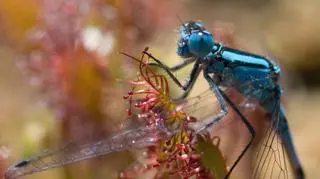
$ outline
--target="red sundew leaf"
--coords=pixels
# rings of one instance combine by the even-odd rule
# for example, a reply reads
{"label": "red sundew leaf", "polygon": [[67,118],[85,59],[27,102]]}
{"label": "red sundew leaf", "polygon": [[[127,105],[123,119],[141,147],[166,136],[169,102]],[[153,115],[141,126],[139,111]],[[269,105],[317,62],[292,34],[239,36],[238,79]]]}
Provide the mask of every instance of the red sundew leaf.
{"label": "red sundew leaf", "polygon": [[196,149],[201,155],[201,161],[205,168],[209,169],[211,173],[214,177],[215,178],[219,179],[220,178],[224,178],[224,177],[227,173],[226,164],[223,156],[221,151],[219,150],[218,146],[214,145],[210,139],[210,141],[206,140],[201,137],[198,137],[198,142],[196,148]]}
{"label": "red sundew leaf", "polygon": [[[128,81],[135,89],[127,94],[130,96],[125,96],[124,98],[129,101],[130,107],[129,111],[131,111],[132,99],[133,97],[138,98],[134,101],[141,101],[136,105],[133,106],[137,108],[141,108],[139,113],[143,113],[151,110],[155,107],[160,107],[164,110],[169,112],[176,108],[176,104],[172,100],[169,95],[170,93],[169,89],[169,85],[166,78],[162,75],[156,74],[148,65],[148,59],[145,53],[148,49],[146,47],[140,59],[134,57],[125,53],[121,53],[124,55],[139,63],[139,74],[137,78],[139,80],[132,81]],[[139,89],[135,88],[140,87]],[[140,88],[142,88],[142,92],[141,90]]]}
{"label": "red sundew leaf", "polygon": [[17,44],[22,44],[26,43],[26,32],[36,24],[38,16],[39,8],[39,4],[38,4],[33,0],[2,0],[4,1],[0,1],[0,12],[1,22],[4,29],[4,32],[8,38]]}
{"label": "red sundew leaf", "polygon": [[[146,124],[153,125],[147,122],[155,123],[160,120],[165,120],[165,124],[170,128],[178,128],[181,130],[167,140],[160,140],[158,146],[159,152],[156,159],[157,163],[154,167],[159,169],[157,175],[162,176],[163,171],[171,176],[178,175],[183,178],[189,178],[193,176],[198,177],[210,176],[206,169],[202,166],[199,155],[196,152],[191,144],[191,141],[193,137],[191,132],[186,127],[189,122],[195,121],[195,118],[189,117],[184,111],[180,110],[174,100],[170,96],[169,85],[165,76],[158,74],[147,65],[149,59],[143,57],[147,57],[147,48],[146,48],[141,58],[139,59],[123,53],[122,54],[129,57],[133,60],[139,62],[139,73],[137,77],[137,80],[128,82],[132,85],[131,91],[128,92],[128,96],[124,96],[124,99],[128,101],[131,106],[132,102],[134,108],[142,108],[142,110],[138,110],[139,119],[148,123]],[[130,105],[129,113],[132,109]],[[156,116],[161,116],[160,118]]]}

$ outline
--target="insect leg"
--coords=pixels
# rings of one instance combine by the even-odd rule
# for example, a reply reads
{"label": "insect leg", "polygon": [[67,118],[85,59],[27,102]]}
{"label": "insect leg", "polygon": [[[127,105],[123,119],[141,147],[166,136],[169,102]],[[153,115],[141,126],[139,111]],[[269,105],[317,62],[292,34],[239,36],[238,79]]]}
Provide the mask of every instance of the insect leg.
{"label": "insect leg", "polygon": [[205,70],[204,72],[204,76],[206,80],[207,80],[211,90],[215,93],[216,96],[221,109],[220,108],[220,112],[213,118],[206,119],[204,123],[200,124],[200,127],[198,127],[198,132],[208,127],[209,127],[223,118],[227,113],[228,112],[226,102],[231,106],[231,107],[239,116],[242,122],[245,124],[249,131],[251,135],[251,139],[250,140],[246,146],[232,166],[225,177],[225,178],[229,178],[232,172],[235,167],[239,162],[251,145],[255,136],[255,131],[254,129],[248,120],[239,110],[236,106],[231,100],[216,84]]}
{"label": "insect leg", "polygon": [[[200,67],[200,62],[201,61],[197,60],[193,67],[191,72],[187,79],[185,84],[182,84],[177,78],[171,71],[170,68],[165,65],[151,54],[145,50],[143,53],[147,55],[148,55],[148,57],[152,59],[157,63],[153,63],[155,67],[156,66],[157,66],[165,71],[169,76],[176,84],[178,86],[184,90],[184,92],[182,95],[174,99],[180,100],[178,99],[183,99],[188,96],[190,92],[193,87],[195,82],[199,75],[201,70],[202,70],[202,67]],[[191,60],[187,63],[191,63],[192,62]],[[181,66],[180,68],[184,67],[180,65]]]}
{"label": "insect leg", "polygon": [[235,162],[234,163],[228,172],[228,173],[225,178],[231,177],[230,176],[230,175],[233,170],[240,161],[249,148],[251,146],[256,135],[256,133],[253,127],[248,120],[240,111],[238,108],[226,94],[220,89],[219,90],[222,96],[225,100],[237,114],[240,118],[243,123],[244,123],[251,135],[251,139],[250,140]]}
{"label": "insect leg", "polygon": [[169,70],[174,72],[175,71],[179,70],[184,67],[188,65],[196,60],[195,58],[189,58],[187,59],[186,59],[171,67],[169,67],[163,64],[155,63],[148,63],[148,65],[152,66],[156,66],[169,69]]}

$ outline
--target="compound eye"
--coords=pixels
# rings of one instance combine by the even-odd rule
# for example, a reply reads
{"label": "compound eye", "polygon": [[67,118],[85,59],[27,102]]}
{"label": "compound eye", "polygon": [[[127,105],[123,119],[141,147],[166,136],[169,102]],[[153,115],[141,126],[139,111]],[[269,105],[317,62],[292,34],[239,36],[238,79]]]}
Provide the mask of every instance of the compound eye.
{"label": "compound eye", "polygon": [[198,57],[200,57],[202,58],[209,54],[211,52],[214,45],[214,40],[211,34],[210,33],[206,33],[199,31],[201,32],[196,32],[191,34],[188,41],[188,46],[191,53]]}

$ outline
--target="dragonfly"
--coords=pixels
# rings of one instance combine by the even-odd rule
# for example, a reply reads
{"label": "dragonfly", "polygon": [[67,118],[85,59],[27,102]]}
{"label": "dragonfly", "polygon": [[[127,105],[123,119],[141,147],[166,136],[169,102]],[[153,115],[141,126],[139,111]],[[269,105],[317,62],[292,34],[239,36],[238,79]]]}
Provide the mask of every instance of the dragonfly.
{"label": "dragonfly", "polygon": [[[181,19],[181,24],[179,28],[179,36],[177,44],[177,54],[184,60],[179,63],[171,67],[168,66],[148,52],[143,52],[155,61],[148,65],[159,67],[167,73],[174,83],[184,91],[182,95],[177,98],[177,100],[186,98],[189,94],[198,78],[201,70],[205,79],[208,83],[211,92],[215,94],[221,109],[217,115],[202,122],[200,125],[196,126],[195,130],[200,131],[206,129],[215,124],[227,115],[229,107],[235,111],[250,133],[251,137],[247,144],[228,172],[225,178],[228,178],[241,159],[251,146],[256,135],[256,131],[245,116],[240,110],[239,106],[227,94],[225,89],[233,89],[246,98],[246,101],[256,101],[264,110],[268,119],[269,126],[265,132],[265,140],[257,155],[257,162],[252,177],[257,179],[259,174],[264,172],[271,162],[270,157],[276,153],[275,159],[284,156],[284,149],[288,157],[295,179],[304,179],[304,172],[293,143],[292,137],[283,106],[280,99],[283,93],[279,80],[280,74],[280,67],[273,61],[263,56],[248,52],[243,51],[225,46],[221,43],[215,41],[213,36],[204,26],[202,22],[196,21],[189,21],[183,22]],[[194,64],[191,71],[185,82],[181,83],[173,73],[185,67],[193,62]],[[286,163],[280,164],[279,161],[273,161],[278,165],[283,165],[279,174],[270,178],[288,178]],[[277,146],[277,151],[272,148],[273,145]],[[266,177],[265,173],[262,177]]]}

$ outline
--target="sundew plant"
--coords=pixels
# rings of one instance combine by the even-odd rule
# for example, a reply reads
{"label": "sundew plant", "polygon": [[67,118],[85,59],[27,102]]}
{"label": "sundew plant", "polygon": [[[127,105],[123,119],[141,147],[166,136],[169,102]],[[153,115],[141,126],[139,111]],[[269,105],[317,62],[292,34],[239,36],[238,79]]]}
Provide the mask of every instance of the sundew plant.
{"label": "sundew plant", "polygon": [[[146,48],[143,53],[140,59],[134,57],[124,53],[122,54],[139,63],[139,72],[137,78],[128,82],[132,86],[130,91],[123,98],[128,102],[129,106],[127,110],[129,117],[133,114],[137,115],[138,120],[144,125],[151,126],[160,126],[168,129],[168,136],[158,141],[155,145],[150,147],[147,151],[151,164],[145,165],[145,169],[157,168],[156,178],[161,177],[179,176],[182,178],[223,178],[226,174],[225,162],[221,152],[218,148],[219,138],[211,139],[209,133],[204,133],[200,136],[187,127],[189,123],[197,122],[197,119],[193,117],[184,110],[184,102],[177,102],[170,97],[170,87],[168,82],[166,76],[158,73],[148,65],[150,59],[145,55],[149,48]],[[126,176],[126,172],[122,172],[121,177],[126,178],[130,176]],[[214,145],[213,141],[217,142]]]}

